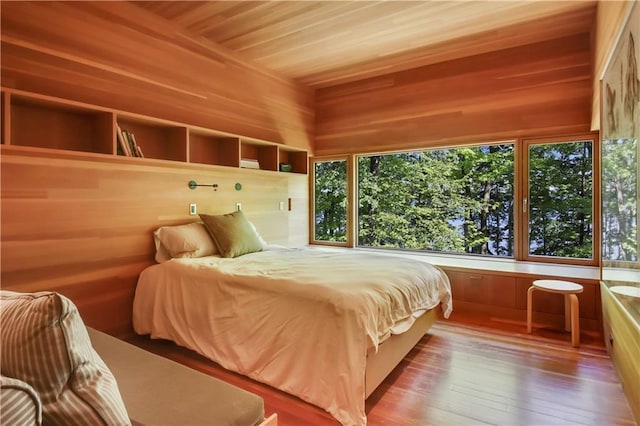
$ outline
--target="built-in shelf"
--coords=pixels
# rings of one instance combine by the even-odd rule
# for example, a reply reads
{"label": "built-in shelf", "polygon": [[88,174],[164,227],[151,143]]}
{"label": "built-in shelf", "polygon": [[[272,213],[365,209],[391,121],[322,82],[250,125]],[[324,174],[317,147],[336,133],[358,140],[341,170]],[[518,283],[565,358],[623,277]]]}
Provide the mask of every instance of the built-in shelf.
{"label": "built-in shelf", "polygon": [[241,158],[257,161],[261,170],[278,172],[280,163],[290,164],[292,173],[307,174],[308,151],[264,141],[204,128],[136,114],[12,89],[2,89],[0,102],[2,127],[1,143],[6,146],[27,147],[46,153],[61,151],[107,155],[130,160],[119,139],[119,128],[133,135],[144,157],[135,159],[143,164],[146,160],[161,160],[211,166],[241,167]]}

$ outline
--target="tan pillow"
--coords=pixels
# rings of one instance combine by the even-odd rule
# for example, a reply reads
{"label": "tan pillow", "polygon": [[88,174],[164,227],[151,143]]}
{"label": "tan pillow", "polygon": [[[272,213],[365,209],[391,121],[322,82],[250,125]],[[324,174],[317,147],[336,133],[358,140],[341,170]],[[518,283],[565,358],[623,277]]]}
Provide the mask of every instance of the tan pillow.
{"label": "tan pillow", "polygon": [[200,217],[208,230],[221,256],[227,258],[240,256],[244,254],[261,251],[263,248],[262,244],[256,232],[244,215],[241,210],[223,215],[213,215],[200,214]]}
{"label": "tan pillow", "polygon": [[214,255],[218,253],[215,245],[207,230],[201,222],[195,222],[182,225],[160,227],[154,233],[154,239],[156,247],[156,262],[161,263],[169,260],[172,258],[193,258]]}
{"label": "tan pillow", "polygon": [[129,425],[130,421],[114,377],[99,355],[93,349],[85,326],[74,304],[67,298],[54,292],[22,293],[0,291],[0,322],[2,326],[0,337],[0,354],[2,375],[22,380],[32,386],[38,394],[42,404],[43,424],[58,425]]}

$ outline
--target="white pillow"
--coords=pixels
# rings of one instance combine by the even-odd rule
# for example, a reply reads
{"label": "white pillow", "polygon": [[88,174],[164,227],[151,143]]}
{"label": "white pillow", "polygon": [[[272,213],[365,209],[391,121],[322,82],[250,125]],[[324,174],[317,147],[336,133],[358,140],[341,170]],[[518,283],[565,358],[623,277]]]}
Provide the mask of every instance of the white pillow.
{"label": "white pillow", "polygon": [[154,240],[156,248],[156,254],[155,258],[158,263],[165,262],[173,258],[192,258],[201,257],[218,254],[218,250],[202,222],[195,222],[187,224],[172,226],[163,226],[154,231]]}

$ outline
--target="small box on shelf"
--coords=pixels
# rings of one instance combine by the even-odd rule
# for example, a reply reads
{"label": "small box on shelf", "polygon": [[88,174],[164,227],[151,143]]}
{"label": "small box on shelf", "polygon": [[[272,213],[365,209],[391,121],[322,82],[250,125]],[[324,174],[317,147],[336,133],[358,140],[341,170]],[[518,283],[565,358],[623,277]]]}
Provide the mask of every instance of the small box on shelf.
{"label": "small box on shelf", "polygon": [[292,171],[292,167],[291,164],[287,163],[281,163],[283,162],[279,163],[279,171],[284,172],[290,172]]}
{"label": "small box on shelf", "polygon": [[244,158],[240,160],[240,168],[256,169],[260,169],[260,164],[258,160],[250,159],[244,159]]}

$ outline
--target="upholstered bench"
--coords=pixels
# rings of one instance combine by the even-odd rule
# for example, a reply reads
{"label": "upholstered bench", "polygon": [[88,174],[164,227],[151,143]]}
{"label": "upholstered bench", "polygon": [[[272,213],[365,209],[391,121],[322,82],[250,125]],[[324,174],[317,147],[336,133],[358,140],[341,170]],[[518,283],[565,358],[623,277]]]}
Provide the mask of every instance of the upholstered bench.
{"label": "upholstered bench", "polygon": [[258,396],[212,377],[85,326],[75,306],[68,298],[53,292],[22,293],[0,290],[0,403],[0,426],[55,424],[69,426],[102,425],[107,426],[132,425],[152,425],[277,426],[276,414],[265,420],[263,399]]}
{"label": "upholstered bench", "polygon": [[[94,329],[88,328],[89,334],[93,347],[106,363],[116,379],[121,394],[133,425],[226,425],[249,426],[262,424],[265,420],[263,400],[258,396],[173,361],[154,354]],[[273,422],[269,425],[275,425],[277,421],[274,414]]]}

